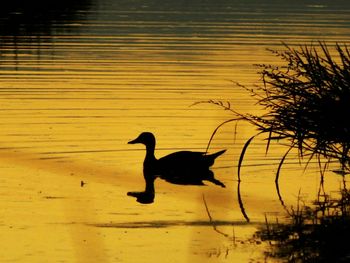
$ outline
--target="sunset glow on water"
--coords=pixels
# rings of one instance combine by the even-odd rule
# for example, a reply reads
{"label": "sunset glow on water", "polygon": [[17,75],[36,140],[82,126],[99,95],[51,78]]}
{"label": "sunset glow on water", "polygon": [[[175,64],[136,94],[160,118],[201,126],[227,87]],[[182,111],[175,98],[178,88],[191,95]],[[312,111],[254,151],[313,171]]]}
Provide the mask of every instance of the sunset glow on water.
{"label": "sunset glow on water", "polygon": [[[237,163],[244,143],[257,132],[255,128],[244,122],[228,123],[217,132],[209,148],[210,153],[227,148],[226,153],[218,158],[213,166],[215,177],[226,184],[224,189],[208,182],[206,186],[180,186],[157,180],[155,203],[147,205],[140,204],[125,194],[129,191],[141,191],[145,188],[141,169],[146,149],[141,145],[127,145],[143,131],[152,131],[157,138],[156,153],[157,158],[179,150],[205,151],[215,127],[234,116],[217,105],[199,102],[211,100],[229,102],[232,108],[241,113],[255,113],[261,110],[248,91],[234,84],[238,82],[251,88],[262,83],[255,64],[281,64],[280,60],[266,49],[283,50],[283,42],[291,46],[325,41],[331,46],[337,43],[350,43],[350,4],[345,1],[320,1],[317,5],[304,0],[282,5],[277,1],[176,1],[135,1],[89,0],[72,4],[68,1],[60,4],[24,6],[14,4],[0,12],[0,119],[0,206],[1,262],[264,262],[265,244],[257,244],[251,239],[257,228],[265,225],[265,215],[273,221],[278,217],[283,218],[285,211],[277,194],[274,179],[277,167],[287,149],[277,144],[272,145],[267,156],[265,137],[257,137],[248,149],[243,164],[240,191],[249,223],[241,212],[237,195]],[[295,206],[299,194],[307,202],[314,200],[318,191],[320,177],[318,164],[312,161],[304,172],[306,160],[300,160],[292,151],[281,171],[280,190],[286,207]],[[326,175],[326,191],[336,194],[341,184],[341,177],[329,171]]]}

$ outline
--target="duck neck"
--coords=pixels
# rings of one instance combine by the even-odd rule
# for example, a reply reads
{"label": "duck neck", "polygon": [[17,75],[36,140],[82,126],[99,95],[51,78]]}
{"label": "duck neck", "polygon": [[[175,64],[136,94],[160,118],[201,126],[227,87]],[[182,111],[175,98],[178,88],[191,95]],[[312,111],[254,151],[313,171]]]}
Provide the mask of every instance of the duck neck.
{"label": "duck neck", "polygon": [[154,156],[155,149],[155,145],[153,144],[151,145],[147,145],[146,148],[146,154],[145,161],[149,162],[151,161],[153,161],[151,162],[156,161],[155,154]]}
{"label": "duck neck", "polygon": [[157,160],[154,154],[155,150],[155,143],[151,143],[146,145],[146,156],[144,161],[143,170],[145,182],[146,183],[145,192],[149,193],[154,194],[155,191],[154,186],[154,182],[156,178],[155,175],[155,171],[157,164]]}

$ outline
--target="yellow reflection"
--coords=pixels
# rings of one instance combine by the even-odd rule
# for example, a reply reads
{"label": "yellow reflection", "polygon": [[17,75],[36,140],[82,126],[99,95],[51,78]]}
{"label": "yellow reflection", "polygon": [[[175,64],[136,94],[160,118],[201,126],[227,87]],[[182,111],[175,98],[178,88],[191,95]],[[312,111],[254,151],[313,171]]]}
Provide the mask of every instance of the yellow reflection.
{"label": "yellow reflection", "polygon": [[[229,112],[210,104],[191,105],[199,101],[217,100],[230,101],[233,108],[242,113],[255,113],[259,110],[247,91],[232,84],[238,82],[252,88],[260,81],[253,63],[281,63],[264,48],[280,47],[280,39],[293,43],[301,43],[314,37],[289,33],[291,28],[279,25],[288,31],[273,36],[234,31],[256,28],[256,21],[252,24],[196,24],[192,28],[212,31],[191,35],[130,32],[124,35],[71,35],[42,37],[41,49],[25,37],[18,37],[18,43],[9,42],[1,55],[0,132],[0,210],[1,262],[160,262],[232,262],[247,262],[260,259],[265,245],[252,244],[247,241],[263,222],[266,213],[274,218],[284,214],[283,204],[289,207],[296,204],[299,190],[307,201],[313,201],[319,189],[319,175],[317,163],[311,163],[306,171],[294,152],[289,156],[281,172],[279,189],[283,200],[279,199],[274,181],[276,169],[286,149],[274,144],[266,156],[264,138],[255,139],[247,151],[243,164],[240,191],[245,210],[251,222],[247,225],[238,202],[237,163],[243,144],[257,131],[243,123],[232,123],[218,130],[209,151],[227,149],[226,153],[217,160],[213,169],[216,177],[226,185],[226,189],[210,184],[202,187],[172,185],[160,180],[156,182],[156,194],[155,203],[143,206],[125,194],[129,191],[143,190],[142,165],[145,149],[129,147],[126,143],[143,131],[153,131],[158,140],[156,153],[157,157],[182,149],[204,151],[213,130],[222,122],[232,117]],[[349,30],[345,25],[337,30],[333,25],[321,33],[334,42],[336,33],[348,40]],[[340,178],[329,172],[326,178],[327,191],[338,191],[341,182]],[[203,202],[203,194],[207,202],[210,217]],[[270,25],[258,27],[265,31]],[[184,27],[182,23],[174,23],[178,27]],[[214,230],[215,225],[224,235]]]}

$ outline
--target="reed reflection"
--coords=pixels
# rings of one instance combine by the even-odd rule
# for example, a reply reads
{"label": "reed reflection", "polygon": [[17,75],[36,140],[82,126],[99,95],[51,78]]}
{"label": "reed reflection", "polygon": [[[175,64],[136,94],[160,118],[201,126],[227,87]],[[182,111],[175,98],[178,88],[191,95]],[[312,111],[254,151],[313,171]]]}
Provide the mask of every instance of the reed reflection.
{"label": "reed reflection", "polygon": [[143,165],[143,173],[146,185],[144,192],[128,192],[129,197],[130,196],[136,197],[138,202],[146,204],[153,202],[155,195],[154,182],[158,177],[170,183],[184,185],[204,185],[203,181],[208,181],[222,187],[226,186],[220,181],[214,178],[214,173],[209,168],[213,165],[216,158],[223,154],[227,150],[222,150],[212,154],[207,154],[203,152],[181,151],[170,154],[157,160],[154,154],[156,142],[154,135],[149,132],[143,132],[134,140],[127,142],[130,144],[142,144],[146,146],[146,154]]}
{"label": "reed reflection", "polygon": [[288,262],[349,262],[349,248],[347,242],[343,242],[349,237],[350,229],[349,225],[350,219],[350,194],[348,189],[342,188],[337,197],[326,194],[319,195],[317,200],[310,206],[306,206],[299,193],[296,208],[292,207],[288,212],[288,223],[271,223],[266,220],[266,226],[256,233],[256,237],[269,242],[270,246],[265,255],[269,258],[276,258]]}
{"label": "reed reflection", "polygon": [[81,0],[75,1],[61,0],[57,0],[46,2],[36,0],[32,1],[13,1],[7,1],[6,5],[0,9],[0,23],[1,27],[0,36],[26,36],[45,35],[43,36],[51,35],[53,30],[59,28],[63,31],[69,29],[66,23],[73,23],[82,19],[85,17],[84,11],[88,11],[91,6],[91,0]]}
{"label": "reed reflection", "polygon": [[19,69],[18,62],[24,56],[30,57],[35,56],[39,61],[43,55],[44,51],[47,52],[48,47],[51,46],[53,41],[52,36],[57,35],[64,35],[72,31],[77,31],[82,21],[86,19],[86,13],[91,7],[91,0],[85,0],[71,1],[63,0],[61,1],[55,0],[50,2],[34,1],[11,1],[1,8],[0,13],[0,55],[4,55],[7,59],[12,56],[15,70]]}

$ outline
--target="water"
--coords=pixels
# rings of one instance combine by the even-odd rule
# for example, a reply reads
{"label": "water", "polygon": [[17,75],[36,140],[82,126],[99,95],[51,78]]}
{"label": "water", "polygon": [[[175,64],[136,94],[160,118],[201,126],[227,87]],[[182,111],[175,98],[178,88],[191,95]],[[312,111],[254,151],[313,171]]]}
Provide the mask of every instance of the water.
{"label": "water", "polygon": [[[144,149],[140,146],[125,144],[143,131],[153,131],[157,138],[157,157],[177,150],[184,149],[204,151],[214,129],[222,122],[232,117],[231,113],[211,104],[192,104],[202,101],[214,100],[229,101],[234,109],[240,112],[257,112],[259,108],[247,92],[232,83],[237,82],[252,87],[260,82],[255,63],[281,63],[266,48],[283,49],[282,41],[292,46],[325,40],[330,46],[337,42],[348,43],[350,38],[350,4],[345,1],[294,1],[288,4],[277,1],[147,1],[80,0],[73,4],[68,1],[46,4],[36,1],[24,6],[16,1],[0,11],[0,72],[1,76],[0,97],[0,153],[1,159],[0,200],[0,228],[3,247],[0,257],[2,262],[53,262],[153,262],[163,258],[168,262],[234,262],[263,261],[263,246],[248,240],[257,228],[263,224],[265,212],[273,220],[284,211],[275,189],[274,174],[280,159],[286,149],[275,144],[266,157],[263,138],[256,138],[248,150],[242,171],[241,192],[245,210],[251,222],[247,223],[241,212],[237,199],[237,167],[238,157],[245,141],[255,134],[254,128],[242,123],[231,123],[218,130],[209,151],[227,149],[226,153],[218,159],[213,168],[217,177],[227,185],[225,190],[209,183],[206,187],[173,185],[160,181],[156,182],[156,199],[153,205],[142,205],[126,195],[127,191],[143,190],[142,167]],[[313,200],[318,189],[319,177],[317,165],[312,163],[305,173],[293,153],[282,170],[279,186],[286,206],[295,205],[299,191],[305,200]],[[330,172],[325,181],[329,191],[338,190],[341,181]],[[213,223],[224,235],[214,231]],[[203,195],[209,210],[207,214]]]}

